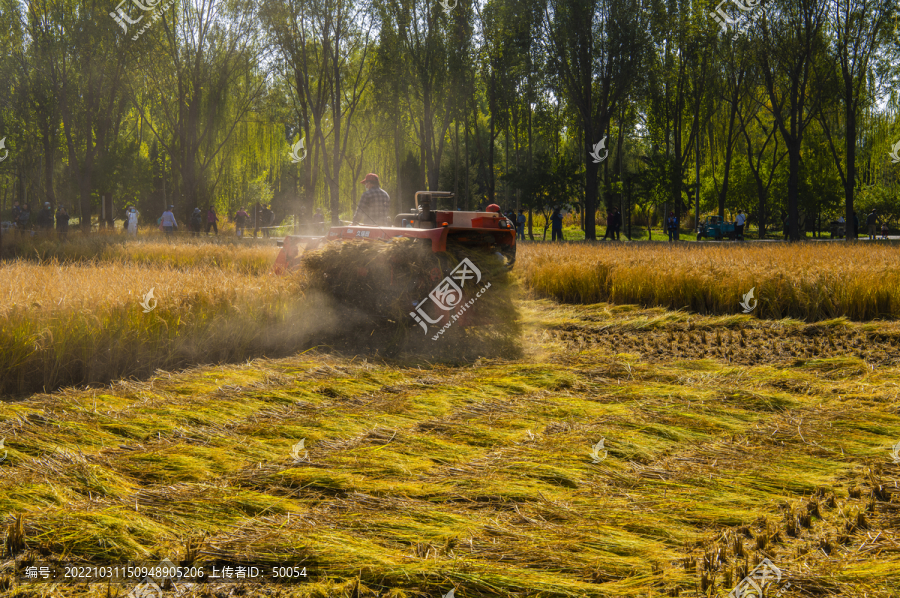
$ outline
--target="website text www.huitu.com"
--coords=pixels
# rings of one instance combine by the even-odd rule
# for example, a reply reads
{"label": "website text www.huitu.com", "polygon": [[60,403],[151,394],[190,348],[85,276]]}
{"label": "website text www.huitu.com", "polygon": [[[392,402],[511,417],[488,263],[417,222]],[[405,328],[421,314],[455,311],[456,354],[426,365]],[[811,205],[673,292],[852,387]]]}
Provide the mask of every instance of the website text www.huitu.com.
{"label": "website text www.huitu.com", "polygon": [[431,338],[435,341],[460,318],[465,311],[474,304],[481,295],[492,285],[489,281],[484,287],[476,293],[475,297],[462,305],[462,306],[455,314],[451,314],[448,322]]}

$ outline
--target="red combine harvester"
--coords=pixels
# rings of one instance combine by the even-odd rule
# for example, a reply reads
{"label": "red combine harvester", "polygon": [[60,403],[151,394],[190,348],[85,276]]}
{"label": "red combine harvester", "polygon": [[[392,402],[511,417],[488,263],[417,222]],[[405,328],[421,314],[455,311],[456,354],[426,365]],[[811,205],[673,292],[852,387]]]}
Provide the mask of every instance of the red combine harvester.
{"label": "red combine harvester", "polygon": [[[500,212],[481,212],[432,210],[432,201],[439,199],[453,199],[454,195],[449,192],[433,191],[420,191],[415,194],[415,212],[398,214],[394,219],[393,226],[364,225],[331,227],[326,236],[287,236],[281,244],[282,250],[277,257],[274,267],[275,273],[282,273],[299,266],[302,250],[316,250],[324,243],[334,241],[378,241],[389,242],[395,238],[407,238],[418,239],[433,253],[440,254],[448,251],[448,245],[490,250],[506,260],[507,266],[511,269],[515,261],[516,247],[516,227]],[[403,221],[408,222],[407,226],[402,225]]]}

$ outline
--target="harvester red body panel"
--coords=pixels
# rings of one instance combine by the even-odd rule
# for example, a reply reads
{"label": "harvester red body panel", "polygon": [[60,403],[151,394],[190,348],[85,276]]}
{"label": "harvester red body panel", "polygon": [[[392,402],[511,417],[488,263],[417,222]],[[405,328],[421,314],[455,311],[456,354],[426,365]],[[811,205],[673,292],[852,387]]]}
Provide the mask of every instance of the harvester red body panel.
{"label": "harvester red body panel", "polygon": [[360,240],[374,242],[386,242],[399,237],[418,239],[430,244],[431,251],[437,253],[446,251],[448,241],[474,247],[495,246],[509,261],[510,268],[515,258],[516,233],[514,225],[504,216],[497,212],[470,212],[437,210],[429,213],[434,222],[421,222],[425,228],[403,226],[352,225],[331,227],[326,235],[321,237],[301,236],[286,236],[274,266],[275,273],[281,273],[296,267],[300,262],[301,246],[307,250],[314,250],[324,242]]}

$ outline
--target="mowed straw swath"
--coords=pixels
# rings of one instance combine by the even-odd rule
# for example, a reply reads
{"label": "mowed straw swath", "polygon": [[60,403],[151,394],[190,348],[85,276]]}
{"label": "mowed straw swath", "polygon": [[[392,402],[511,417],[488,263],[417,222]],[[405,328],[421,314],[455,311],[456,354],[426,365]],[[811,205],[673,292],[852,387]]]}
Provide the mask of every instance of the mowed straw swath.
{"label": "mowed straw swath", "polygon": [[859,320],[900,317],[900,248],[896,244],[864,243],[848,245],[836,243],[702,245],[698,244],[527,244],[520,247],[517,268],[526,286],[539,295],[570,303],[613,302],[691,310],[703,314],[741,312],[741,298],[753,288],[758,305],[753,313],[756,317],[777,319],[789,317],[812,321],[843,317]]}
{"label": "mowed straw swath", "polygon": [[[295,348],[311,319],[299,317],[303,301],[301,272],[294,276],[247,276],[233,270],[204,265],[184,270],[168,266],[136,266],[122,261],[84,265],[36,264],[19,261],[2,266],[3,286],[0,290],[0,394],[48,390],[62,385],[104,382],[120,377],[148,375],[156,369],[178,367],[193,363],[218,362],[285,352]],[[153,309],[146,313],[141,303],[152,288],[154,298],[147,303]]]}

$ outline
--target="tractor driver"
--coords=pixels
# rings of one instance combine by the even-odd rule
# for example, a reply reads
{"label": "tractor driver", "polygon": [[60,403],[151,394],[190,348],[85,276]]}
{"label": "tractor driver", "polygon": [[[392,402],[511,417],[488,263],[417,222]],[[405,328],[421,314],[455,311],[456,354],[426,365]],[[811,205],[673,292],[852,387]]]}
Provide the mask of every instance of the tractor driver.
{"label": "tractor driver", "polygon": [[366,190],[362,195],[357,209],[353,217],[352,224],[357,225],[360,221],[361,216],[367,223],[380,226],[390,218],[390,196],[381,188],[378,175],[370,172],[360,183],[365,184]]}

